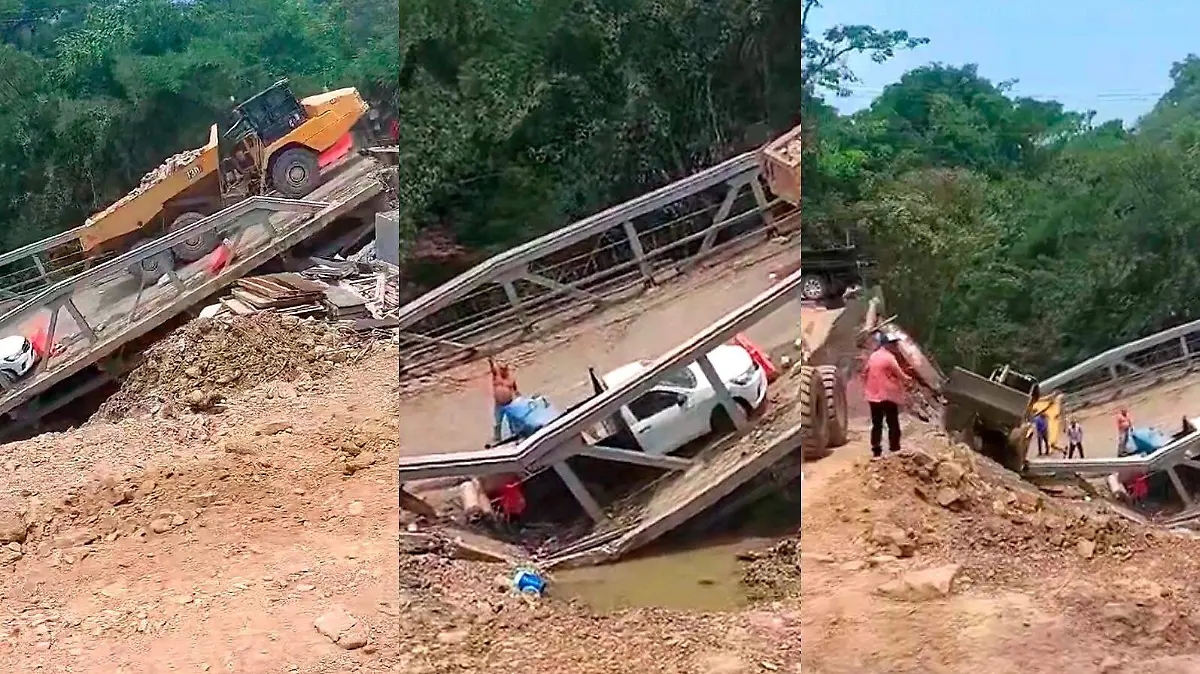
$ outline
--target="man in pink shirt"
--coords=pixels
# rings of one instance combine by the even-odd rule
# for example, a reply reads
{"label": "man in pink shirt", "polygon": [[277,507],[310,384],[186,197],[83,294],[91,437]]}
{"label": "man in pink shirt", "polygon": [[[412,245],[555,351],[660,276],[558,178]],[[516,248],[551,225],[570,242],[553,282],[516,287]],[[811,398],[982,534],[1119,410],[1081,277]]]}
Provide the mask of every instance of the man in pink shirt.
{"label": "man in pink shirt", "polygon": [[880,334],[878,338],[881,345],[868,358],[865,375],[865,396],[869,405],[871,417],[870,441],[873,458],[882,457],[882,442],[883,426],[885,421],[888,429],[888,445],[891,452],[899,451],[901,436],[899,409],[904,400],[906,387],[911,379],[903,370],[896,355],[899,343],[894,335]]}

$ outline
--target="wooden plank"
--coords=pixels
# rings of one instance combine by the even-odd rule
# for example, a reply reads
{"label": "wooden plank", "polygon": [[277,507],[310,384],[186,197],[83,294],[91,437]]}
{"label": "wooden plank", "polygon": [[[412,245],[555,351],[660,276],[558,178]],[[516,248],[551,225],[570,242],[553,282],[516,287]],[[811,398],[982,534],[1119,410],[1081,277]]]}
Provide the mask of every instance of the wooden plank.
{"label": "wooden plank", "polygon": [[230,293],[237,299],[258,310],[282,308],[306,303],[305,298],[273,299],[264,297],[252,292],[237,288],[233,288]]}
{"label": "wooden plank", "polygon": [[223,298],[219,301],[236,315],[250,315],[258,312],[256,310],[238,299],[230,297],[232,298]]}

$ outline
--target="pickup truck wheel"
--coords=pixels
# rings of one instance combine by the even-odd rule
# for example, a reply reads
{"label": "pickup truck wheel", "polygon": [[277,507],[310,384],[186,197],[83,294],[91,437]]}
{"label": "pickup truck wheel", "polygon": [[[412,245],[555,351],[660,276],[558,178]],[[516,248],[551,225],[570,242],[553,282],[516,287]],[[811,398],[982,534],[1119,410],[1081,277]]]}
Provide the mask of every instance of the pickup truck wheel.
{"label": "pickup truck wheel", "polygon": [[[202,258],[216,248],[220,241],[218,233],[214,230],[208,230],[175,245],[171,249],[175,258],[185,262],[193,262]],[[174,232],[198,222],[207,216],[197,212],[185,212],[177,217],[168,227],[168,232]]]}
{"label": "pickup truck wheel", "polygon": [[714,409],[710,423],[712,431],[723,436],[735,433],[739,426],[744,426],[748,422],[749,416],[746,404],[739,399],[735,399],[735,404],[734,418],[731,417],[723,405],[719,405]]}
{"label": "pickup truck wheel", "polygon": [[318,187],[321,181],[317,155],[308,149],[295,147],[284,151],[276,157],[271,166],[271,176],[272,186],[286,198],[298,199],[309,194]]}
{"label": "pickup truck wheel", "polygon": [[[152,256],[131,264],[128,269],[129,273],[146,285],[153,284],[160,278],[174,267],[174,257],[170,251],[162,251]],[[141,246],[148,241],[140,241],[130,248],[133,249]]]}
{"label": "pickup truck wheel", "polygon": [[800,285],[800,294],[803,299],[812,301],[824,299],[829,293],[829,288],[825,279],[818,275],[810,274],[801,276]]}

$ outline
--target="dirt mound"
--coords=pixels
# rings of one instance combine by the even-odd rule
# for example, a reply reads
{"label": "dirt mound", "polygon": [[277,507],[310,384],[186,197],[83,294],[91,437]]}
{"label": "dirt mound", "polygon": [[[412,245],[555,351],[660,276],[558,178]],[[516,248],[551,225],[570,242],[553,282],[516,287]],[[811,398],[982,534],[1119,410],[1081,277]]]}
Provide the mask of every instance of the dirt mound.
{"label": "dirt mound", "polygon": [[198,411],[209,409],[229,395],[271,381],[291,381],[306,375],[311,378],[323,377],[338,363],[354,358],[361,349],[359,337],[342,333],[335,327],[319,322],[265,313],[228,319],[197,319],[181,327],[146,351],[140,362],[124,380],[119,391],[102,404],[94,418],[115,420],[140,412],[151,412],[180,403]]}
{"label": "dirt mound", "polygon": [[1145,548],[1145,535],[1136,526],[1078,492],[1079,500],[1062,499],[1045,493],[981,455],[932,432],[914,438],[907,450],[843,475],[835,490],[839,499],[831,505],[835,516],[805,523],[805,531],[826,533],[837,528],[848,530],[857,562],[874,565],[912,557],[927,557],[963,562],[965,571],[978,581],[1001,583],[1045,576],[1082,563],[1117,567]]}

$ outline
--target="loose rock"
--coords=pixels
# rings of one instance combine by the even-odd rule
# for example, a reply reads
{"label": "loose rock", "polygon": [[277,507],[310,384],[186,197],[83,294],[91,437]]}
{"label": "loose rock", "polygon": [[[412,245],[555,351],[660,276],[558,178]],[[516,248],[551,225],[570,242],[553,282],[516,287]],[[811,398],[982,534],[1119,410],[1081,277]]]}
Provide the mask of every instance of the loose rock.
{"label": "loose rock", "polygon": [[314,626],[319,632],[341,648],[348,650],[353,650],[365,646],[369,639],[369,630],[366,623],[352,615],[344,609],[339,607],[319,616],[314,622]]}

